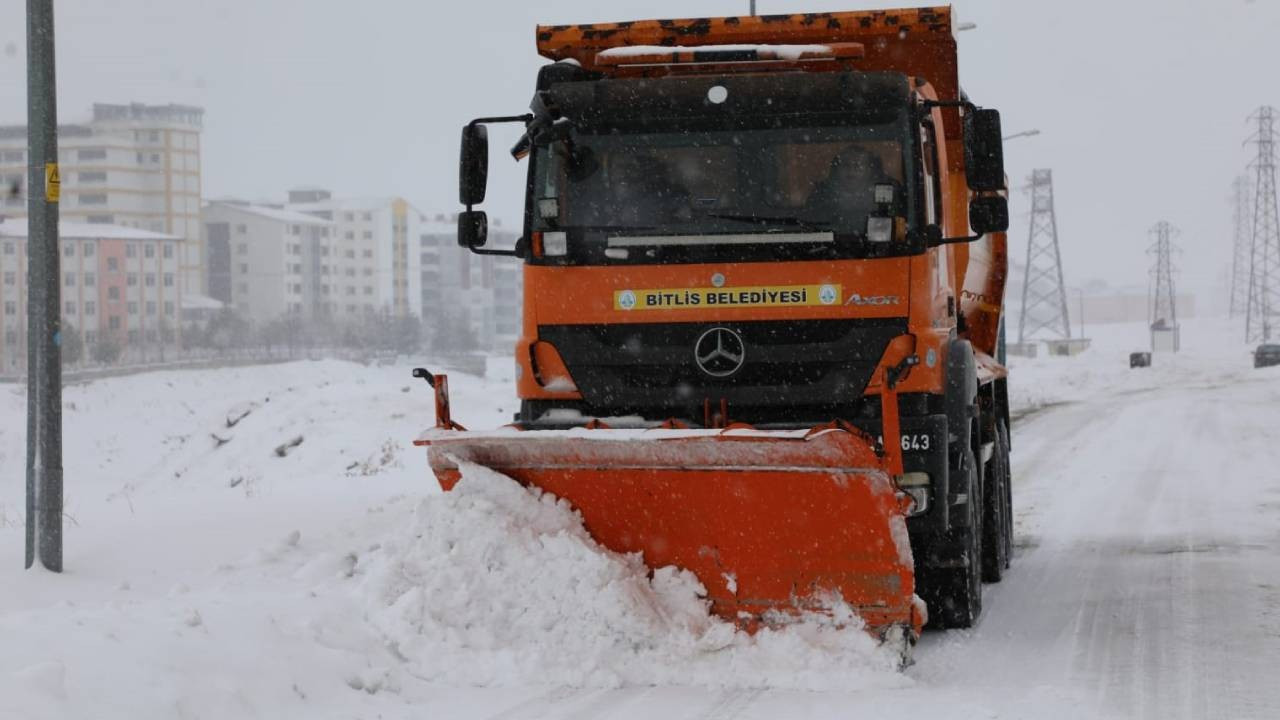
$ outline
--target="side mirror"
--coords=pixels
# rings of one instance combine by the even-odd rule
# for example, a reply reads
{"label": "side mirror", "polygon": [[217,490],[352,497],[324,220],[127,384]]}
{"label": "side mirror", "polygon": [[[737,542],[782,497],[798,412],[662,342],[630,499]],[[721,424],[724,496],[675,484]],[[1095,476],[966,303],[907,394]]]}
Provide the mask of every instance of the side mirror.
{"label": "side mirror", "polygon": [[1000,116],[996,109],[975,109],[968,110],[964,117],[964,141],[966,180],[971,189],[977,191],[995,191],[1003,189],[1005,182],[1003,160],[1003,152]]}
{"label": "side mirror", "polygon": [[483,211],[468,211],[459,212],[457,220],[457,239],[459,246],[473,250],[483,247],[487,241],[487,214]]}
{"label": "side mirror", "polygon": [[[459,166],[459,202],[468,207],[482,203],[486,196],[488,161],[488,146],[487,127],[477,124],[467,124],[462,131],[461,148]],[[460,216],[460,229],[462,220]]]}
{"label": "side mirror", "polygon": [[1007,199],[1000,196],[987,196],[972,199],[969,206],[969,223],[973,232],[978,235],[982,235],[992,232],[1002,232],[1007,231],[1009,224],[1009,213]]}

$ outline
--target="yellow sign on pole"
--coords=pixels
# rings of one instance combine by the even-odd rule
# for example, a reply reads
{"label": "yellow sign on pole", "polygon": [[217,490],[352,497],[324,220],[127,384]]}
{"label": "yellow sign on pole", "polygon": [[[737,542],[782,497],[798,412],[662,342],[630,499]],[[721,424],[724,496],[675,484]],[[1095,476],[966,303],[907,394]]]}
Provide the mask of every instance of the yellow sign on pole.
{"label": "yellow sign on pole", "polygon": [[45,171],[45,193],[47,202],[59,202],[60,196],[60,175],[57,163],[47,163]]}

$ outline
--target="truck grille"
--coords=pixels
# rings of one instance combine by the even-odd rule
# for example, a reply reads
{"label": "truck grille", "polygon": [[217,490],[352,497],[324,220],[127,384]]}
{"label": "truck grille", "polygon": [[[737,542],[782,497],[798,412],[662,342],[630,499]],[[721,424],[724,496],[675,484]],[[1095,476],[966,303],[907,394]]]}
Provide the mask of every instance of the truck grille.
{"label": "truck grille", "polygon": [[[555,345],[583,396],[586,411],[595,415],[639,414],[648,417],[686,417],[699,422],[704,400],[728,400],[733,418],[752,422],[779,422],[815,412],[829,419],[838,413],[828,411],[858,403],[875,367],[891,338],[907,332],[906,318],[881,319],[606,325],[560,325],[539,327],[540,339]],[[725,377],[713,377],[699,368],[693,348],[704,332],[719,327],[730,329],[742,338],[745,359],[740,369]]]}

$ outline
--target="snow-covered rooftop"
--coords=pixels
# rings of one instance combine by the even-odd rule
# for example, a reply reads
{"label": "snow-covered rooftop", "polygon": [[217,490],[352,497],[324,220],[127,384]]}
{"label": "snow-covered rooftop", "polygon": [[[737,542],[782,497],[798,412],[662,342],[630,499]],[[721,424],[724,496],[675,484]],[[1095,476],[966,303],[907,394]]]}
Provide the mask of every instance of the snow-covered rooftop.
{"label": "snow-covered rooftop", "polygon": [[217,206],[288,223],[307,224],[311,225],[328,226],[333,224],[332,222],[316,216],[290,209],[282,209],[260,205],[220,202],[210,204],[210,206]]}
{"label": "snow-covered rooftop", "polygon": [[[60,221],[58,233],[61,239],[116,239],[161,241],[182,239],[177,236],[117,225],[83,223]],[[28,234],[27,218],[8,218],[0,222],[0,237],[26,238]]]}

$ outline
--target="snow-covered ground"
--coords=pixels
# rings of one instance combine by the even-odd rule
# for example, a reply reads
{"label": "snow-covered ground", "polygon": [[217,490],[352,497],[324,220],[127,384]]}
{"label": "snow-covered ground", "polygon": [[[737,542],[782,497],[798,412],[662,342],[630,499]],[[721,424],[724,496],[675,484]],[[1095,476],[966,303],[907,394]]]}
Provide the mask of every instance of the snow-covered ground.
{"label": "snow-covered ground", "polygon": [[[857,630],[838,631],[819,620],[748,639],[707,618],[689,575],[667,570],[648,580],[638,561],[600,551],[562,502],[530,494],[481,470],[469,470],[456,493],[440,493],[411,439],[431,422],[430,392],[404,368],[330,362],[141,375],[74,386],[66,390],[66,573],[21,570],[25,403],[21,387],[0,386],[0,592],[0,718],[363,718],[434,717],[491,718],[1054,717],[1270,718],[1280,706],[1280,505],[1280,368],[1254,370],[1237,328],[1208,321],[1183,324],[1183,354],[1157,357],[1153,368],[1130,371],[1126,354],[1147,344],[1138,326],[1091,327],[1096,346],[1078,358],[1013,359],[1014,449],[1018,544],[1014,568],[999,585],[987,585],[986,612],[974,630],[925,634],[912,667],[903,674]],[[456,419],[474,428],[496,427],[514,411],[509,361],[495,360],[486,379],[451,374]],[[282,458],[275,450],[302,437]]]}

